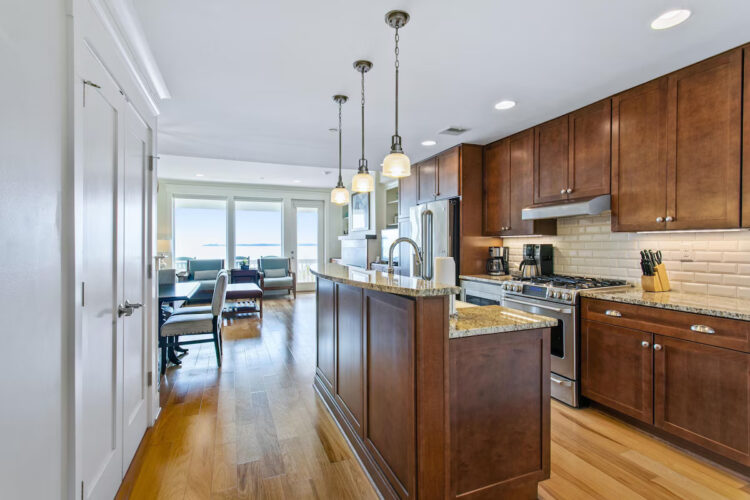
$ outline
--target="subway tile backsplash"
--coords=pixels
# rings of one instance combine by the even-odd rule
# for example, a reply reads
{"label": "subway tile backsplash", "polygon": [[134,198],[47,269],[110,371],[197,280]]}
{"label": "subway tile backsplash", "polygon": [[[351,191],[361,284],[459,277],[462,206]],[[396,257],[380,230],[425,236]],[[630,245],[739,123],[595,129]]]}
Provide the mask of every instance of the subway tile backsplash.
{"label": "subway tile backsplash", "polygon": [[657,233],[653,234],[623,233],[612,233],[610,212],[596,216],[583,216],[558,219],[557,226],[558,236],[529,238],[504,238],[504,245],[510,248],[510,269],[518,269],[522,256],[522,244],[527,243],[550,243],[554,245],[554,273],[625,279],[639,285],[641,276],[639,250],[644,249],[661,249],[673,289],[680,291],[750,299],[750,232]]}

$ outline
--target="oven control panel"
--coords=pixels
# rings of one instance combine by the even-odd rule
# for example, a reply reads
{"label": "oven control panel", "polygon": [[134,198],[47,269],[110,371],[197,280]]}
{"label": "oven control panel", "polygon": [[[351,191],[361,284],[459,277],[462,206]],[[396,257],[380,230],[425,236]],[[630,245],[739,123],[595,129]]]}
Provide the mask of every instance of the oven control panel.
{"label": "oven control panel", "polygon": [[557,302],[572,303],[575,297],[574,293],[569,290],[517,282],[510,281],[503,284],[503,290],[524,296],[557,301]]}

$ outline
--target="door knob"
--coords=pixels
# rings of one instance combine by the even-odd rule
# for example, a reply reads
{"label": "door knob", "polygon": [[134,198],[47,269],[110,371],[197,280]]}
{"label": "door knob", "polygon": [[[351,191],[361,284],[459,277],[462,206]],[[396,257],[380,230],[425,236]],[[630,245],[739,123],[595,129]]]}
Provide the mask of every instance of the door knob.
{"label": "door knob", "polygon": [[650,344],[649,343],[648,341],[642,341],[641,344],[643,348],[648,348]]}
{"label": "door knob", "polygon": [[567,188],[566,191],[567,195],[568,194],[572,193],[573,189],[571,188]]}
{"label": "door knob", "polygon": [[667,216],[665,220],[667,222],[672,222],[674,220],[673,217],[669,216]]}
{"label": "door knob", "polygon": [[130,303],[130,302],[126,300],[124,304],[124,308],[138,309],[144,306],[143,305],[142,303]]}
{"label": "door knob", "polygon": [[656,220],[657,223],[660,223],[664,221],[665,220],[661,217],[657,217]]}
{"label": "door knob", "polygon": [[566,190],[564,187],[562,190],[561,188],[560,194],[566,194]]}
{"label": "door knob", "polygon": [[118,310],[117,308],[118,316],[119,317],[126,316],[130,316],[132,315],[134,311],[132,307],[128,306],[126,301],[126,305],[120,304],[118,306]]}
{"label": "door knob", "polygon": [[658,351],[662,350],[662,345],[658,344],[654,344],[653,347],[654,350]]}

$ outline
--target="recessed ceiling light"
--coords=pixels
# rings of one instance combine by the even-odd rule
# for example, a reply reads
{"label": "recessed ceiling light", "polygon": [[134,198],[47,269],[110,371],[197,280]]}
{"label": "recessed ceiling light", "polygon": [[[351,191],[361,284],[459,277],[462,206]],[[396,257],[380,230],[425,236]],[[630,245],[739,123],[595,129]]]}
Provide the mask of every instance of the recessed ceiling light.
{"label": "recessed ceiling light", "polygon": [[302,181],[298,179],[294,179],[293,182],[295,183],[299,183]]}
{"label": "recessed ceiling light", "polygon": [[432,140],[426,140],[421,142],[421,145],[426,146],[432,146],[436,145],[436,141]]}
{"label": "recessed ceiling light", "polygon": [[516,106],[516,102],[512,100],[503,100],[494,105],[495,109],[500,110],[507,110],[512,108]]}
{"label": "recessed ceiling light", "polygon": [[691,16],[691,11],[686,9],[674,9],[664,13],[652,21],[651,28],[655,30],[659,30],[671,28],[687,20]]}
{"label": "recessed ceiling light", "polygon": [[197,174],[196,173],[196,177],[202,177],[205,175],[203,174],[199,174],[201,173]]}

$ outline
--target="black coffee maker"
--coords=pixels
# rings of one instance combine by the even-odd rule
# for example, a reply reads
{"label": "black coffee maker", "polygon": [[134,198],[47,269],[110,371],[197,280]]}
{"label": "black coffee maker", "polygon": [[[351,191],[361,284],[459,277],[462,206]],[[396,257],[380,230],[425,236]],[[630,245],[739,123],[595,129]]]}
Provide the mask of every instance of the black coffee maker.
{"label": "black coffee maker", "polygon": [[550,244],[523,244],[523,259],[519,267],[522,278],[529,278],[541,275],[549,275],[553,274],[553,246]]}
{"label": "black coffee maker", "polygon": [[486,266],[486,271],[488,275],[494,276],[505,275],[509,274],[508,259],[509,249],[506,247],[489,247],[489,257]]}

